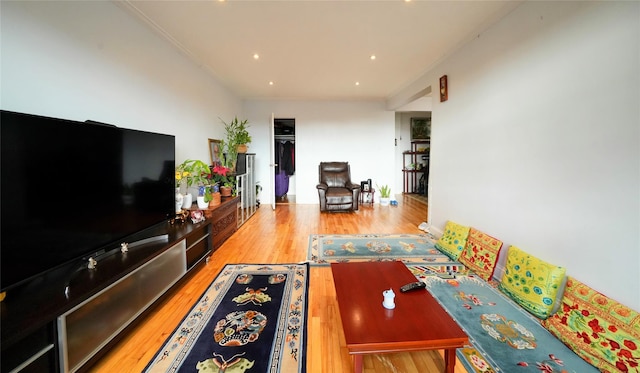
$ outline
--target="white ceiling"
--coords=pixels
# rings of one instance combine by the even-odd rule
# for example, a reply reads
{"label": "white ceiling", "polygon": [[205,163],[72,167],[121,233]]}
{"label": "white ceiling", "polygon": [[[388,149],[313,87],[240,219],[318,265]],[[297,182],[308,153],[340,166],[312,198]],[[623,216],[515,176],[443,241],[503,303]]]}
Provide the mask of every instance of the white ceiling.
{"label": "white ceiling", "polygon": [[[391,0],[375,1],[325,0],[289,1],[255,0],[144,1],[127,0],[117,3],[143,21],[241,98],[332,99],[387,99],[414,81],[441,60],[472,39],[515,8],[519,1],[415,1]],[[259,59],[253,57],[257,52]]]}

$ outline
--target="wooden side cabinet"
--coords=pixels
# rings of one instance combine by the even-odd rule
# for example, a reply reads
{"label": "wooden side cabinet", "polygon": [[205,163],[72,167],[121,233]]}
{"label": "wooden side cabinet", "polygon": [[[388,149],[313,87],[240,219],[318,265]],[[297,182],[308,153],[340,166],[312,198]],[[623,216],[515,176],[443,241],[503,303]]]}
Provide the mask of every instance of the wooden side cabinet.
{"label": "wooden side cabinet", "polygon": [[239,201],[239,197],[228,197],[223,199],[221,204],[211,209],[210,210],[212,224],[213,246],[213,250],[215,250],[221,246],[237,229],[237,206]]}

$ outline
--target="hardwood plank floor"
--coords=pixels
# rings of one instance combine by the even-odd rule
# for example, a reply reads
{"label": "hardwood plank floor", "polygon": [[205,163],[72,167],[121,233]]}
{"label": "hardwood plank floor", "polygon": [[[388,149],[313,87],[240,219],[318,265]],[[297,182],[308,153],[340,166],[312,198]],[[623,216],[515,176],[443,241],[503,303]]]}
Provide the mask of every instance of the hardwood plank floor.
{"label": "hardwood plank floor", "polygon": [[[162,303],[146,316],[144,320],[104,356],[91,370],[95,372],[141,372],[157,350],[226,263],[294,263],[306,260],[308,242],[310,234],[405,233],[421,233],[416,226],[426,220],[426,204],[407,197],[398,196],[399,207],[363,206],[355,213],[320,213],[317,205],[287,204],[278,205],[275,211],[268,205],[261,206],[251,218],[211,256],[209,263],[201,265],[189,278],[166,296]],[[308,325],[307,372],[338,373],[353,371],[351,359],[347,352],[330,267],[312,266],[310,276]],[[397,372],[414,372],[427,373],[444,371],[442,351],[436,352],[418,352],[367,356],[364,360],[364,373]],[[456,365],[456,373],[466,372],[458,361]]]}

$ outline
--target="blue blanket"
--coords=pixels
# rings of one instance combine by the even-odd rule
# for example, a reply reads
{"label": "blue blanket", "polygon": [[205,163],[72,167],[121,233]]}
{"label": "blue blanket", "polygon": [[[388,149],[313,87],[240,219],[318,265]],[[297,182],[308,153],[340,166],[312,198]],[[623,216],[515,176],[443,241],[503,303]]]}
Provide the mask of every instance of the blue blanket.
{"label": "blue blanket", "polygon": [[457,275],[455,279],[442,279],[436,276],[424,276],[418,277],[426,284],[429,291],[470,337],[471,347],[459,349],[456,353],[468,372],[574,372],[578,373],[599,372],[596,368],[587,363],[547,331],[540,323],[539,319],[535,318],[498,290],[483,280],[472,275]]}

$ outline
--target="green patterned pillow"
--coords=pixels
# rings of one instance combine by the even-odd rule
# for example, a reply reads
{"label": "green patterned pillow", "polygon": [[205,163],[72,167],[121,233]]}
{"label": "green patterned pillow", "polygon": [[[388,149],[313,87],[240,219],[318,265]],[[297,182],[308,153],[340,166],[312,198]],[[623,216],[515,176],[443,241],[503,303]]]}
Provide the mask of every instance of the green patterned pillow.
{"label": "green patterned pillow", "polygon": [[525,309],[534,315],[541,319],[545,319],[552,314],[554,305],[558,291],[562,284],[566,272],[566,268],[555,266],[530,255],[514,246],[511,246],[508,252],[504,274],[500,283],[499,288]]}
{"label": "green patterned pillow", "polygon": [[444,232],[442,236],[435,244],[435,247],[444,254],[451,258],[453,260],[458,260],[459,257],[466,244],[468,233],[469,235],[469,227],[460,225],[449,220],[446,224]]}
{"label": "green patterned pillow", "polygon": [[598,368],[602,372],[636,372],[640,363],[640,314],[636,311],[613,300],[571,277],[568,277],[561,307],[557,313],[542,321],[542,325],[586,361]]}
{"label": "green patterned pillow", "polygon": [[490,280],[493,274],[500,250],[503,243],[499,240],[471,227],[469,233],[465,247],[460,256],[459,261],[480,277],[486,281]]}

